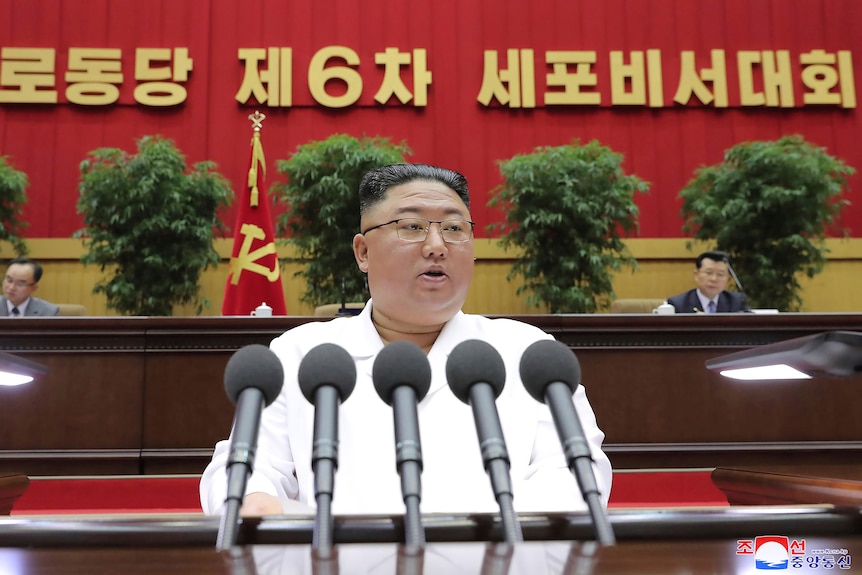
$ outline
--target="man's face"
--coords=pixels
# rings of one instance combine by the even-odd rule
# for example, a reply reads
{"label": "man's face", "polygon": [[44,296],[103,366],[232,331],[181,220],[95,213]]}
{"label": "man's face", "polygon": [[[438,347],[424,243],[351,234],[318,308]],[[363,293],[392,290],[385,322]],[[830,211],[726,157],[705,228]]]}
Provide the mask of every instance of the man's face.
{"label": "man's face", "polygon": [[725,262],[717,261],[707,258],[702,259],[701,267],[694,272],[695,282],[700,291],[710,299],[714,298],[727,287],[729,276],[728,266]]}
{"label": "man's face", "polygon": [[11,302],[14,306],[18,306],[28,299],[38,288],[38,284],[34,282],[33,275],[34,271],[32,266],[27,264],[12,264],[7,269],[3,285],[3,291],[5,298]]}
{"label": "man's face", "polygon": [[[474,261],[473,237],[463,243],[450,243],[443,240],[440,224],[432,223],[424,241],[409,242],[399,238],[394,223],[354,236],[354,253],[360,269],[367,273],[374,309],[407,329],[439,325],[451,319],[461,308],[466,299],[473,273]],[[421,218],[427,220],[470,220],[469,210],[454,191],[438,181],[418,180],[389,188],[385,199],[374,206],[362,217],[361,229],[366,230],[371,227],[400,218]]]}

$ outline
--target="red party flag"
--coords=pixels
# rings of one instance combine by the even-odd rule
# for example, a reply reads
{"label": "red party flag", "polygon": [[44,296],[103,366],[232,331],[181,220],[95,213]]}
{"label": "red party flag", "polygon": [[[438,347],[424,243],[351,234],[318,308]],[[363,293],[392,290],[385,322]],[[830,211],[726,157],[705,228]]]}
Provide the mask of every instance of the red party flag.
{"label": "red party flag", "polygon": [[266,167],[260,135],[261,123],[265,116],[256,111],[250,118],[254,124],[254,131],[251,143],[251,155],[247,187],[240,196],[233,246],[221,315],[250,315],[253,310],[264,303],[272,308],[272,315],[287,315],[274,236],[273,225],[263,183]]}

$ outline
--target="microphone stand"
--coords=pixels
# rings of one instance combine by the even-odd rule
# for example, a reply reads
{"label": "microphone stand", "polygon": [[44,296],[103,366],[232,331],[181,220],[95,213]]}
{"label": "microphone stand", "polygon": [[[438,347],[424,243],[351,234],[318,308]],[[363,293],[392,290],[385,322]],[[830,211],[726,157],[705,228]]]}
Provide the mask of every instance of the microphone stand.
{"label": "microphone stand", "polygon": [[239,510],[241,501],[232,498],[227,500],[226,504],[226,508],[220,519],[219,529],[217,534],[216,549],[220,551],[228,551],[236,544],[238,531]]}
{"label": "microphone stand", "polygon": [[424,547],[418,547],[406,545],[398,545],[396,565],[396,575],[422,575],[424,570]]}
{"label": "microphone stand", "polygon": [[[402,445],[396,451],[398,470],[401,477],[402,490],[405,507],[405,544],[411,548],[420,548],[425,546],[426,541],[420,508],[421,478],[422,462],[421,449],[418,442],[419,435],[418,422],[414,419],[403,421],[398,417],[398,413],[405,413],[411,409],[415,410],[416,395],[414,390],[406,386],[400,386],[395,389],[392,395],[392,403],[394,410],[396,422],[396,427],[400,427],[401,432],[396,435],[402,437]],[[407,440],[407,438],[416,438],[416,440]]]}
{"label": "microphone stand", "polygon": [[514,551],[513,545],[509,543],[499,543],[489,542],[486,547],[480,572],[481,575],[507,575],[509,572]]}
{"label": "microphone stand", "polygon": [[409,496],[405,501],[405,544],[412,547],[424,547],[425,543],[425,539],[424,528],[421,523],[421,515],[419,503],[419,498],[415,496]]}
{"label": "microphone stand", "polygon": [[739,280],[733,268],[728,261],[727,263],[728,270],[735,283],[737,287],[739,292],[744,292],[744,289]]}
{"label": "microphone stand", "polygon": [[223,550],[222,553],[225,565],[231,575],[258,575],[258,571],[249,547],[231,547],[233,548]]}
{"label": "microphone stand", "polygon": [[[221,517],[216,543],[217,550],[224,551],[234,546],[237,540],[239,515],[243,500],[248,477],[252,471],[256,448],[257,434],[260,424],[261,411],[264,407],[265,397],[256,389],[245,389],[237,399],[237,415],[231,444],[227,472],[228,480],[225,510]],[[240,413],[251,413],[256,417],[248,418],[239,418]],[[250,410],[246,406],[256,407],[256,410]]]}
{"label": "microphone stand", "polygon": [[351,315],[348,311],[346,305],[346,291],[345,280],[346,279],[342,278],[341,283],[341,287],[340,294],[341,304],[339,309],[337,313],[338,316],[347,316]]}
{"label": "microphone stand", "polygon": [[339,567],[339,559],[337,550],[332,549],[321,552],[317,549],[311,549],[311,569],[312,575],[338,575],[340,570]]}
{"label": "microphone stand", "polygon": [[[513,506],[513,492],[509,470],[509,463],[505,445],[500,441],[491,441],[485,440],[481,446],[483,458],[486,462],[486,469],[491,481],[493,490],[499,506],[506,543],[515,543],[523,541],[523,537],[518,517]],[[470,389],[470,402],[478,432],[479,438],[503,438],[502,430],[496,410],[494,391],[490,384],[473,384]],[[482,405],[491,405],[494,410],[494,417],[487,417],[483,410],[478,407]]]}
{"label": "microphone stand", "polygon": [[[600,494],[594,471],[592,467],[593,462],[589,447],[584,438],[584,433],[578,418],[566,418],[568,409],[574,409],[571,397],[571,389],[563,383],[547,385],[545,392],[548,405],[556,422],[566,421],[576,433],[561,432],[559,425],[558,430],[561,440],[565,441],[563,447],[566,459],[570,468],[577,480],[592,521],[596,538],[602,545],[610,546],[616,543],[615,536],[605,510],[600,499]],[[566,441],[567,437],[578,438]],[[567,407],[559,410],[558,405]]]}
{"label": "microphone stand", "polygon": [[317,388],[315,393],[316,405],[314,438],[318,438],[313,449],[312,459],[315,482],[315,498],[317,506],[313,530],[312,548],[323,558],[328,558],[333,551],[333,518],[331,509],[337,456],[337,428],[333,439],[320,440],[328,437],[327,431],[316,428],[337,425],[339,394],[333,386],[324,385]]}
{"label": "microphone stand", "polygon": [[715,252],[716,254],[721,255],[721,261],[727,265],[730,274],[734,281],[737,288],[739,292],[744,292],[744,289],[740,282],[736,273],[731,264],[729,255],[725,252]]}
{"label": "microphone stand", "polygon": [[595,568],[597,561],[596,555],[598,551],[598,544],[593,541],[588,541],[579,543],[573,543],[571,547],[564,567],[562,571],[562,575],[590,575],[594,573]]}

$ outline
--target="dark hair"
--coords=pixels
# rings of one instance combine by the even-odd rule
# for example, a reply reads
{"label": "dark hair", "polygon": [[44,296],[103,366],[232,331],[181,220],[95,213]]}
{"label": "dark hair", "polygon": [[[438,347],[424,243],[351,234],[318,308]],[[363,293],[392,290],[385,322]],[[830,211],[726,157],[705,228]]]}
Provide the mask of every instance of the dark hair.
{"label": "dark hair", "polygon": [[470,204],[467,179],[461,174],[452,170],[424,164],[409,164],[405,163],[384,166],[370,170],[364,175],[359,187],[359,199],[360,215],[364,214],[374,205],[384,200],[389,188],[395,186],[418,180],[437,181],[442,183],[455,191],[468,208]]}
{"label": "dark hair", "polygon": [[33,282],[38,283],[41,278],[43,273],[43,269],[41,265],[37,262],[29,258],[23,257],[19,257],[11,260],[7,263],[7,269],[14,264],[28,265],[32,266],[33,270]]}
{"label": "dark hair", "polygon": [[700,269],[702,265],[703,259],[709,259],[718,262],[722,262],[729,265],[729,258],[728,254],[722,251],[708,251],[699,255],[696,260],[696,269]]}

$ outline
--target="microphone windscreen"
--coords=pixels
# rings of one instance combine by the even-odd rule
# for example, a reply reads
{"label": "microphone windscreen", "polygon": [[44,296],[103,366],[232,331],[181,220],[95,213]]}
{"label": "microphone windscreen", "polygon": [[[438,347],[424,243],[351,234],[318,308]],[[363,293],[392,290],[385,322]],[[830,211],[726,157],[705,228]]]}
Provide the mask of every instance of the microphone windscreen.
{"label": "microphone windscreen", "polygon": [[579,384],[581,375],[580,365],[574,353],[564,344],[555,340],[539,340],[530,345],[523,354],[520,363],[519,370],[521,379],[528,393],[538,401],[545,403],[545,389],[549,383],[560,382],[564,383],[574,392]]}
{"label": "microphone windscreen", "polygon": [[381,351],[375,359],[372,370],[372,375],[375,389],[383,401],[389,405],[392,404],[392,393],[395,388],[402,385],[407,385],[415,391],[417,401],[421,401],[429,390],[432,376],[430,365],[425,354],[415,343],[401,340],[389,343]]}
{"label": "microphone windscreen", "polygon": [[258,344],[253,344],[242,347],[232,355],[226,366],[224,374],[224,382],[226,393],[235,405],[240,394],[245,388],[257,388],[263,393],[266,406],[270,405],[278,396],[283,385],[284,377],[283,367],[280,360],[268,347]]}
{"label": "microphone windscreen", "polygon": [[452,391],[458,399],[465,403],[469,403],[469,395],[470,387],[476,383],[487,383],[491,385],[494,391],[494,396],[498,398],[504,387],[506,375],[504,362],[495,348],[486,342],[479,340],[467,340],[457,345],[452,351],[447,359],[446,372],[448,383]]}
{"label": "microphone windscreen", "polygon": [[306,399],[313,404],[316,389],[323,385],[329,385],[335,387],[342,402],[348,398],[354,389],[356,381],[356,366],[350,354],[340,346],[330,343],[324,343],[315,347],[307,353],[300,363],[298,374],[298,381],[301,391]]}

